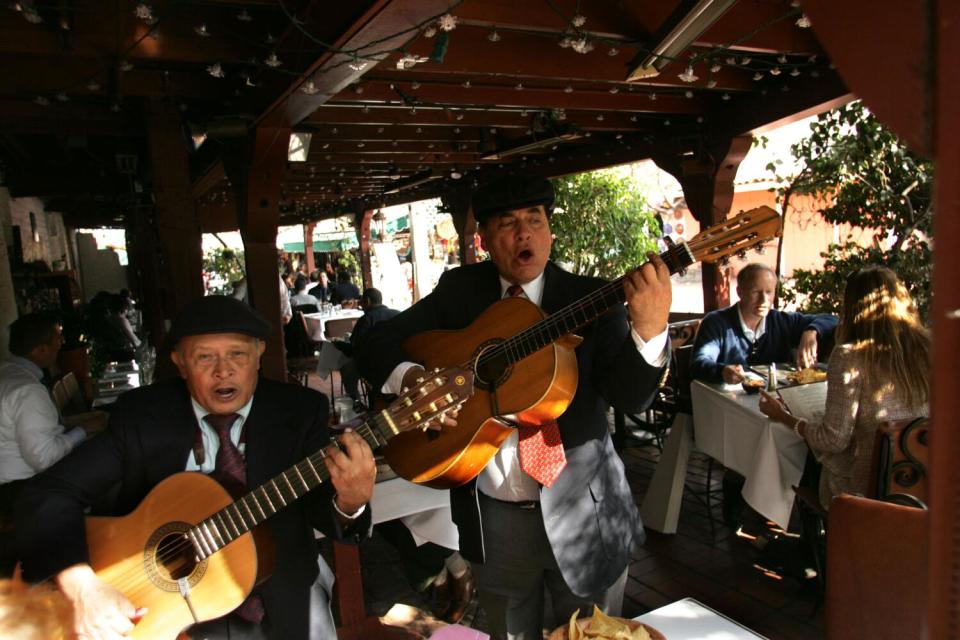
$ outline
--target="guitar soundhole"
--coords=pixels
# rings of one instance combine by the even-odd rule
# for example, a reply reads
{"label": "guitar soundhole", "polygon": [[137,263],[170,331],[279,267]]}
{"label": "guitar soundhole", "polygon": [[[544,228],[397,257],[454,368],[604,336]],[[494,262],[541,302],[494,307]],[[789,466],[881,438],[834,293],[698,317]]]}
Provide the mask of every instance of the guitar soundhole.
{"label": "guitar soundhole", "polygon": [[206,572],[207,561],[197,562],[195,558],[195,549],[183,535],[192,527],[186,522],[170,522],[154,532],[147,543],[144,555],[144,565],[149,579],[160,589],[174,592],[178,591],[177,579],[187,578],[190,585],[195,586]]}
{"label": "guitar soundhole", "polygon": [[157,548],[157,558],[158,570],[162,578],[174,581],[190,575],[196,566],[196,562],[193,557],[193,548],[187,544],[181,535],[170,535],[161,540]]}
{"label": "guitar soundhole", "polygon": [[510,375],[511,371],[509,359],[505,351],[496,347],[504,341],[500,339],[493,339],[481,344],[475,356],[474,363],[475,385],[488,391],[503,384]]}

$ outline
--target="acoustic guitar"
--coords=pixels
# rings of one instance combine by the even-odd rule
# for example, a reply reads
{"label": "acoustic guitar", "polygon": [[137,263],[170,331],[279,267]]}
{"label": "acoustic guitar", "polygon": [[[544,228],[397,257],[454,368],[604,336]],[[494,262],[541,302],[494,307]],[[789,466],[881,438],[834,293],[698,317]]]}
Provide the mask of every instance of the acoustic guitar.
{"label": "acoustic guitar", "polygon": [[[441,489],[457,487],[474,478],[485,466],[514,428],[497,417],[513,415],[519,423],[537,425],[559,417],[569,405],[577,388],[578,370],[574,350],[581,340],[572,333],[626,300],[622,276],[549,316],[525,298],[506,298],[495,303],[464,329],[456,331],[428,331],[407,338],[402,346],[411,361],[422,363],[427,368],[457,366],[474,371],[475,392],[459,411],[456,428],[403,433],[389,442],[384,457],[397,474],[413,482]],[[668,243],[668,250],[660,255],[674,275],[696,261],[718,262],[756,247],[781,233],[781,217],[772,209],[763,205],[701,231],[687,243]]]}
{"label": "acoustic guitar", "polygon": [[[121,591],[135,606],[148,608],[148,612],[137,624],[131,637],[143,640],[172,639],[189,626],[226,615],[243,603],[255,585],[267,578],[272,567],[272,542],[264,538],[266,527],[259,527],[265,520],[330,479],[324,461],[327,453],[322,449],[236,500],[216,480],[197,472],[178,473],[160,482],[131,514],[119,518],[87,517],[86,529],[91,565],[99,578]],[[428,423],[461,406],[472,392],[472,372],[452,368],[431,373],[422,385],[401,395],[396,401],[355,428],[374,450],[399,434],[412,429],[426,428]]]}

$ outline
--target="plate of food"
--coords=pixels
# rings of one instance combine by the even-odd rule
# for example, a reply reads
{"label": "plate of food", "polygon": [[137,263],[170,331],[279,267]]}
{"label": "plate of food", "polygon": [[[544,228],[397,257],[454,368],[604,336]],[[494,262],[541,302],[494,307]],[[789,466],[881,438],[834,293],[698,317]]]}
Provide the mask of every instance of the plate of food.
{"label": "plate of food", "polygon": [[811,367],[795,371],[793,371],[786,374],[786,378],[791,384],[800,385],[808,384],[825,381],[827,377],[826,371],[816,367]]}
{"label": "plate of food", "polygon": [[755,394],[764,389],[766,385],[765,379],[755,374],[747,374],[741,384],[746,393],[751,394]]}
{"label": "plate of food", "polygon": [[603,613],[598,607],[594,606],[593,616],[585,618],[578,619],[579,611],[575,611],[567,625],[555,629],[549,637],[550,640],[666,640],[665,636],[652,627],[636,621],[619,617],[609,616]]}

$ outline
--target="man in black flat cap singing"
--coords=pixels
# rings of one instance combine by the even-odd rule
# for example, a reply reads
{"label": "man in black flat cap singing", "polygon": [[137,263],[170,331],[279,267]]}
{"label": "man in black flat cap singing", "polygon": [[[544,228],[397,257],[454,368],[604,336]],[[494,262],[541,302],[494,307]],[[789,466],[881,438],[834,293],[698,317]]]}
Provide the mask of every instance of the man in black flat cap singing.
{"label": "man in black flat cap singing", "polygon": [[[130,513],[160,481],[183,470],[217,474],[218,478],[256,487],[329,444],[327,399],[311,389],[258,378],[260,360],[270,326],[255,310],[232,298],[216,296],[196,299],[187,306],[170,331],[171,356],[182,377],[128,392],[117,401],[106,432],[85,444],[25,487],[17,508],[17,534],[26,579],[35,581],[52,577],[75,606],[77,635],[84,639],[111,639],[129,636],[143,612],[112,587],[100,581],[89,566],[83,519],[85,505],[119,485],[116,515]],[[365,507],[372,494],[376,471],[370,447],[356,434],[348,431],[339,437],[340,447],[327,446],[326,464],[331,480],[269,519],[276,555],[274,574],[230,615],[189,628],[189,638],[274,639],[324,639],[336,637],[328,601],[333,575],[317,552],[314,528],[338,540],[357,541],[370,533],[370,511]]]}
{"label": "man in black flat cap singing", "polygon": [[[588,616],[594,603],[616,616],[620,612],[631,548],[643,540],[642,526],[624,471],[608,433],[607,412],[610,405],[632,413],[639,413],[652,400],[668,356],[667,319],[672,298],[668,269],[654,253],[649,262],[625,278],[626,309],[620,304],[578,332],[585,339],[576,350],[579,382],[573,401],[557,422],[534,429],[523,427],[510,436],[476,479],[451,492],[451,507],[458,527],[461,554],[473,563],[480,600],[495,639],[540,640],[544,623],[544,586],[550,591],[554,616],[547,626],[562,624],[577,607]],[[523,296],[550,314],[602,287],[603,281],[569,274],[549,261],[552,239],[550,221],[554,198],[553,186],[544,178],[510,176],[481,187],[475,194],[472,207],[490,261],[461,267],[444,273],[434,291],[404,313],[371,329],[360,353],[361,373],[387,393],[394,393],[403,386],[412,386],[423,370],[402,350],[402,340],[421,331],[465,328],[488,307],[505,296]]]}

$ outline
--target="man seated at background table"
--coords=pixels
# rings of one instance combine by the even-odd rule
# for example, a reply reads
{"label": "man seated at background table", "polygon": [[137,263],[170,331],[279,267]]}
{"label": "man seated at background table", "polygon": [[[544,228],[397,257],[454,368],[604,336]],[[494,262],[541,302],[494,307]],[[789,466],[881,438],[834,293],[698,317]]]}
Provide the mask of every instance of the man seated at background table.
{"label": "man seated at background table", "polygon": [[338,341],[334,343],[339,350],[351,358],[339,371],[348,394],[356,403],[359,399],[358,391],[359,373],[356,363],[352,358],[363,338],[373,326],[382,321],[387,320],[399,314],[399,310],[391,309],[382,303],[382,294],[378,289],[370,287],[364,290],[360,300],[360,306],[365,313],[356,323],[350,335],[349,343]]}
{"label": "man seated at background table", "polygon": [[370,512],[365,507],[372,495],[376,469],[370,448],[359,435],[348,430],[338,437],[339,446],[329,446],[327,397],[309,388],[259,378],[258,373],[270,325],[258,312],[231,297],[212,296],[195,299],[185,307],[170,332],[171,357],[182,376],[137,389],[120,396],[111,414],[108,430],[23,487],[16,511],[17,541],[23,559],[24,577],[32,582],[52,578],[75,607],[77,636],[90,640],[119,638],[129,635],[141,613],[113,586],[101,582],[90,566],[84,527],[84,506],[119,484],[115,514],[129,513],[159,482],[181,471],[213,472],[225,486],[254,488],[326,446],[324,462],[331,478],[311,493],[290,504],[265,523],[273,535],[276,558],[273,575],[255,589],[254,594],[229,615],[188,629],[189,638],[249,640],[304,640],[336,637],[328,599],[333,575],[318,556],[314,528],[338,540],[358,541],[370,533]]}
{"label": "man seated at background table", "polygon": [[351,300],[358,300],[361,296],[359,288],[353,283],[351,274],[345,270],[340,270],[337,276],[337,283],[332,286],[330,302],[335,305],[339,304],[346,306],[346,303]]}
{"label": "man seated at background table", "polygon": [[306,292],[322,302],[326,302],[330,300],[331,290],[327,273],[322,270],[315,270],[310,276],[311,284],[315,285]]}
{"label": "man seated at background table", "polygon": [[[26,480],[49,467],[68,454],[90,434],[105,429],[108,413],[97,411],[85,413],[63,420],[48,390],[41,382],[45,370],[55,365],[61,346],[61,326],[55,318],[38,314],[26,314],[10,324],[9,349],[12,354],[0,364],[0,518],[7,523],[11,520],[13,503]],[[15,563],[11,545],[4,539],[0,556],[0,575],[10,575]]]}
{"label": "man seated at background table", "polygon": [[829,314],[809,314],[780,311],[772,308],[778,280],[775,272],[767,265],[752,263],[742,269],[737,276],[738,303],[727,308],[708,313],[699,326],[691,364],[692,378],[712,382],[741,383],[744,379],[744,365],[766,364],[793,360],[791,350],[796,349],[796,364],[801,368],[812,366],[818,359],[818,348],[826,339],[830,344],[839,319]]}
{"label": "man seated at background table", "polygon": [[308,282],[308,278],[302,275],[298,275],[295,280],[294,292],[290,297],[290,301],[291,307],[295,309],[306,305],[310,305],[314,307],[313,312],[319,311],[320,302],[317,298],[306,291]]}

